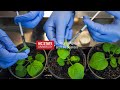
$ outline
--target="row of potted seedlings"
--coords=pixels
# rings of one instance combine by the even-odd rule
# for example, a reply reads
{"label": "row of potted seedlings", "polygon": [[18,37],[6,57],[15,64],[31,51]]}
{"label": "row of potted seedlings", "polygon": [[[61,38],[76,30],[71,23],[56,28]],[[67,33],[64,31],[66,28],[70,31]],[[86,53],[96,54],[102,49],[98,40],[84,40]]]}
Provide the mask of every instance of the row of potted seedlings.
{"label": "row of potted seedlings", "polygon": [[[39,78],[46,68],[46,66],[49,70],[49,71],[55,78],[60,79],[84,79],[84,77],[86,73],[86,66],[88,66],[88,67],[91,72],[93,76],[99,79],[116,79],[120,77],[120,46],[114,44],[108,43],[102,43],[98,44],[91,48],[87,56],[87,60],[84,53],[80,47],[74,46],[78,48],[70,48],[73,47],[73,46],[69,46],[71,47],[66,49],[64,48],[60,48],[52,50],[48,53],[48,57],[44,50],[36,50],[36,44],[32,43],[27,43],[27,45],[30,49],[31,53],[30,51],[29,57],[25,60],[20,60],[15,64],[9,68],[10,73],[15,77],[19,79],[30,79]],[[25,48],[23,49],[23,44],[17,46],[17,47],[20,51],[24,50]],[[19,49],[21,49],[22,47],[22,50]]]}

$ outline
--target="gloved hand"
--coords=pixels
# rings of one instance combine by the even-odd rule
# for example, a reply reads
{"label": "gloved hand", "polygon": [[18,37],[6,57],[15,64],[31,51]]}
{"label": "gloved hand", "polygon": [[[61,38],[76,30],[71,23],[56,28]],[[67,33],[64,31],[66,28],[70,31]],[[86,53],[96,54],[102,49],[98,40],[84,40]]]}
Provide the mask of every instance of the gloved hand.
{"label": "gloved hand", "polygon": [[[105,25],[97,23],[96,23],[90,20],[90,18],[86,16],[84,16],[84,20],[83,20],[85,24],[86,24],[89,31],[92,37],[95,41],[102,42],[115,42],[119,40],[120,40],[120,19],[119,21],[116,17],[118,17],[116,14],[115,18],[116,19],[112,22],[114,23],[108,24],[103,24]],[[112,11],[111,13],[113,13]]]}
{"label": "gloved hand", "polygon": [[18,52],[17,54],[18,50],[16,47],[5,32],[4,31],[0,29],[0,68],[4,68],[4,69],[11,66],[17,62],[19,60],[24,59],[28,57],[28,53],[31,51],[29,50],[28,49],[23,52],[19,53]]}
{"label": "gloved hand", "polygon": [[43,17],[44,13],[43,11],[30,11],[29,13],[22,15],[16,16],[14,19],[15,23],[18,24],[18,22],[21,22],[21,25],[24,27],[28,28],[32,28],[36,27]]}
{"label": "gloved hand", "polygon": [[74,12],[72,11],[54,11],[51,15],[49,19],[47,21],[44,26],[44,29],[49,40],[53,40],[54,41],[56,46],[59,47],[64,47],[63,44],[65,39],[67,40],[71,40],[72,36],[72,31],[73,33],[72,28],[72,27],[74,20]]}
{"label": "gloved hand", "polygon": [[108,13],[112,15],[116,18],[120,20],[120,11],[105,11]]}

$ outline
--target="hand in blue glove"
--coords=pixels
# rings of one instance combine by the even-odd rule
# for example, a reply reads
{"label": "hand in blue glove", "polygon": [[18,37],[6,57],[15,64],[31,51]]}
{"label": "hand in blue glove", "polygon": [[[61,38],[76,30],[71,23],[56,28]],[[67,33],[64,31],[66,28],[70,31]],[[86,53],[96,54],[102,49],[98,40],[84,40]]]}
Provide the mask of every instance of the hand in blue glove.
{"label": "hand in blue glove", "polygon": [[120,11],[105,11],[108,13],[112,15],[116,18],[120,20]]}
{"label": "hand in blue glove", "polygon": [[120,40],[120,19],[119,21],[116,17],[113,23],[109,24],[103,24],[105,25],[97,23],[96,23],[92,21],[91,21],[89,17],[85,16],[84,19],[84,23],[86,24],[89,31],[92,37],[95,41],[102,42],[115,42],[119,40]]}
{"label": "hand in blue glove", "polygon": [[72,27],[74,20],[74,12],[72,11],[54,11],[50,17],[47,21],[44,26],[44,29],[49,40],[53,40],[54,41],[56,46],[59,47],[64,47],[64,46],[63,44],[65,39],[67,40],[71,40],[72,36]]}
{"label": "hand in blue glove", "polygon": [[22,15],[16,16],[14,20],[16,24],[19,22],[21,22],[21,25],[24,27],[28,28],[32,28],[36,27],[43,17],[44,13],[43,11],[30,11],[29,13]]}
{"label": "hand in blue glove", "polygon": [[17,54],[18,50],[16,47],[5,32],[4,31],[0,29],[0,68],[4,68],[4,69],[11,66],[17,62],[19,60],[24,59],[28,57],[28,53],[31,51],[28,49],[23,52],[19,53],[18,52]]}

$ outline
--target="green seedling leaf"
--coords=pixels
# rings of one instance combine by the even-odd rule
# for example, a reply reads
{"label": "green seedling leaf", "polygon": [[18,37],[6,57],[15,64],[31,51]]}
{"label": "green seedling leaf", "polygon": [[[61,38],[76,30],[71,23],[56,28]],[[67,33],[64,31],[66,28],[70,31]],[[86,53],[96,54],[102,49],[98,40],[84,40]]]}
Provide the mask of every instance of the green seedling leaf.
{"label": "green seedling leaf", "polygon": [[64,66],[65,64],[64,59],[63,59],[59,57],[57,59],[57,64],[58,62],[59,66]]}
{"label": "green seedling leaf", "polygon": [[104,53],[100,52],[97,52],[93,54],[91,58],[89,63],[90,67],[91,67],[96,70],[103,70],[108,66],[108,62],[105,58],[105,57]]}
{"label": "green seedling leaf", "polygon": [[28,61],[31,61],[29,62],[33,61],[33,60],[32,56],[28,56]]}
{"label": "green seedling leaf", "polygon": [[63,59],[65,59],[69,56],[70,52],[68,49],[61,48],[60,47],[57,51],[58,56]]}
{"label": "green seedling leaf", "polygon": [[104,43],[102,47],[105,52],[110,52],[110,47],[111,49],[112,44],[108,43]]}
{"label": "green seedling leaf", "polygon": [[27,46],[24,46],[23,48],[18,51],[21,52],[27,49],[31,49]]}
{"label": "green seedling leaf", "polygon": [[32,77],[36,76],[37,74],[41,72],[43,68],[43,64],[40,62],[36,60],[35,61],[31,63],[31,64],[27,66],[27,70],[28,74]]}
{"label": "green seedling leaf", "polygon": [[35,57],[36,60],[41,62],[42,64],[45,60],[45,59],[44,55],[40,54],[37,54]]}
{"label": "green seedling leaf", "polygon": [[111,60],[112,65],[113,64],[117,64],[116,59],[114,56],[110,58]]}
{"label": "green seedling leaf", "polygon": [[15,69],[15,74],[19,77],[25,77],[27,73],[27,69],[23,66],[21,65],[17,65]]}
{"label": "green seedling leaf", "polygon": [[115,57],[111,57],[110,65],[114,68],[118,67],[117,66],[116,58]]}
{"label": "green seedling leaf", "polygon": [[77,63],[78,62],[80,61],[80,57],[76,56],[71,56],[70,60]]}
{"label": "green seedling leaf", "polygon": [[[119,47],[117,45],[113,44],[110,49],[112,53],[115,53],[116,51]],[[120,52],[118,51],[117,51],[118,53]]]}
{"label": "green seedling leaf", "polygon": [[115,54],[120,54],[120,48],[119,46],[115,52]]}
{"label": "green seedling leaf", "polygon": [[68,44],[67,40],[65,40],[64,45],[65,46],[70,49],[69,42]]}
{"label": "green seedling leaf", "polygon": [[16,64],[21,65],[23,65],[25,63],[25,59],[21,60],[18,60]]}
{"label": "green seedling leaf", "polygon": [[118,63],[120,66],[120,56],[118,59]]}
{"label": "green seedling leaf", "polygon": [[79,63],[75,63],[75,64],[69,67],[68,69],[68,73],[71,79],[83,79],[84,75],[84,66],[83,65]]}

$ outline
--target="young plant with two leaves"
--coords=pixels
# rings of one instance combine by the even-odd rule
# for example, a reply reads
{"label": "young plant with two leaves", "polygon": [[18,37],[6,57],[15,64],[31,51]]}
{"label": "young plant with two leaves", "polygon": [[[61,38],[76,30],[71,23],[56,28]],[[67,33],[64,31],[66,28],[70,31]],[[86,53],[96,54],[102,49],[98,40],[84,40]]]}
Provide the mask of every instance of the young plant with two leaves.
{"label": "young plant with two leaves", "polygon": [[[92,56],[89,63],[90,67],[92,67],[94,69],[100,71],[98,70],[103,70],[107,68],[109,64],[110,65],[111,65],[112,68],[116,68],[119,64],[120,66],[120,55],[119,57],[120,53],[120,46],[114,44],[108,43],[104,43],[102,46],[102,48],[104,52],[95,52]],[[105,57],[106,55],[107,53],[109,57]],[[116,56],[117,55],[119,56]]]}
{"label": "young plant with two leaves", "polygon": [[68,68],[68,72],[67,72],[70,78],[73,79],[83,79],[84,75],[84,66],[83,65],[79,63],[81,59],[80,58],[80,57],[75,55],[73,56],[70,55],[70,51],[71,51],[70,47],[67,42],[66,40],[64,44],[64,45],[68,47],[66,48],[59,48],[57,49],[57,53],[59,57],[58,56],[57,61],[58,65],[62,67],[66,65],[66,64],[71,66]]}
{"label": "young plant with two leaves", "polygon": [[[16,64],[15,71],[15,75],[22,78],[23,77],[27,76],[28,75],[32,77],[34,77],[39,74],[42,70],[44,66],[43,63],[45,62],[45,58],[43,54],[41,54],[38,52],[35,57],[30,56],[29,55],[27,59],[19,60],[18,61]],[[23,47],[20,51],[20,52],[24,50],[28,49],[28,47]]]}

